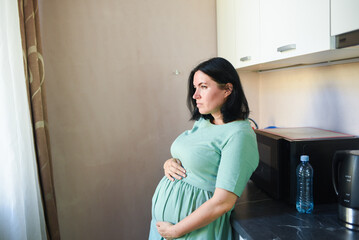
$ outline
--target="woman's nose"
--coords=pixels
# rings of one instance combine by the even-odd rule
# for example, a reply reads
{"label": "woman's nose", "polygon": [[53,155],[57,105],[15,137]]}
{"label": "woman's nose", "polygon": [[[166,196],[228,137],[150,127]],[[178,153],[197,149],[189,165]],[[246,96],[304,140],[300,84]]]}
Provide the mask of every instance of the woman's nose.
{"label": "woman's nose", "polygon": [[197,89],[196,89],[195,93],[193,95],[193,99],[198,99],[199,97],[199,95]]}

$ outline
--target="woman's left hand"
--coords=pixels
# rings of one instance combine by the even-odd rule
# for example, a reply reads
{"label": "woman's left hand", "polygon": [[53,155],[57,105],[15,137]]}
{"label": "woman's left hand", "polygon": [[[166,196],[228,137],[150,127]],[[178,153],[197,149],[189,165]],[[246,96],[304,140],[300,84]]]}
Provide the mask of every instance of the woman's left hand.
{"label": "woman's left hand", "polygon": [[161,236],[168,240],[171,240],[178,237],[180,236],[176,236],[176,234],[173,227],[175,226],[171,223],[167,222],[158,222],[156,223],[157,229],[158,231]]}

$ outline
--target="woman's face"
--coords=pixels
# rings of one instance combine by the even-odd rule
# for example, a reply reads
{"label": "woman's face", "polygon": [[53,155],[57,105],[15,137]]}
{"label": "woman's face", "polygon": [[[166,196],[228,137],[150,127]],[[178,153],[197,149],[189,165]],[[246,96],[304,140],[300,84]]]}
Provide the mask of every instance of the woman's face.
{"label": "woman's face", "polygon": [[230,90],[223,88],[219,88],[218,84],[210,77],[201,71],[198,71],[194,73],[193,83],[195,90],[193,97],[196,101],[197,107],[202,115],[206,114],[210,114],[214,117],[221,115],[220,109],[225,102],[228,95],[230,95]]}

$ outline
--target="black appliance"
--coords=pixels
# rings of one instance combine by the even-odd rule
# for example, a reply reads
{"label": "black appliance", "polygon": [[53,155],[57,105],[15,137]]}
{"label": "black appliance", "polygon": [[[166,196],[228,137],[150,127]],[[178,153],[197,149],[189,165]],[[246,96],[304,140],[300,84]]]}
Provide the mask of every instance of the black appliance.
{"label": "black appliance", "polygon": [[355,149],[359,149],[359,138],[352,135],[345,134],[314,128],[279,128],[255,130],[257,138],[260,161],[258,167],[251,178],[256,185],[275,199],[283,199],[292,204],[295,204],[296,198],[296,168],[300,161],[300,155],[309,155],[309,161],[312,166],[314,171],[313,184],[313,196],[315,204],[336,202],[337,198],[332,185],[332,160],[335,152],[339,150]]}
{"label": "black appliance", "polygon": [[346,151],[339,151],[335,153],[333,160],[333,183],[335,191],[338,196],[339,202],[339,218],[342,222],[347,228],[359,231],[359,150],[348,150]]}

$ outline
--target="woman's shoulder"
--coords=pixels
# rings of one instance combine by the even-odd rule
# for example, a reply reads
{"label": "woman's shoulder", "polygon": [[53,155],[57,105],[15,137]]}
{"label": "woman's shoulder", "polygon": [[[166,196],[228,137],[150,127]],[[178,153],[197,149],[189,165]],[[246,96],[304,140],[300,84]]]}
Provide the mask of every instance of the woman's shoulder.
{"label": "woman's shoulder", "polygon": [[243,119],[245,120],[237,120],[233,121],[223,124],[223,126],[230,130],[232,132],[243,131],[248,130],[252,130],[250,123],[248,119]]}
{"label": "woman's shoulder", "polygon": [[248,119],[242,120],[237,120],[229,122],[224,124],[218,125],[211,123],[211,121],[202,117],[197,120],[194,123],[193,127],[191,131],[199,129],[202,129],[209,133],[223,136],[224,135],[228,137],[231,135],[247,133],[252,134],[253,130],[250,123]]}
{"label": "woman's shoulder", "polygon": [[253,129],[251,126],[250,122],[246,119],[245,120],[241,120],[230,122],[234,124],[230,125],[232,126],[228,125],[227,131],[228,133],[228,137],[234,137],[247,138],[251,138],[255,137],[255,134]]}

